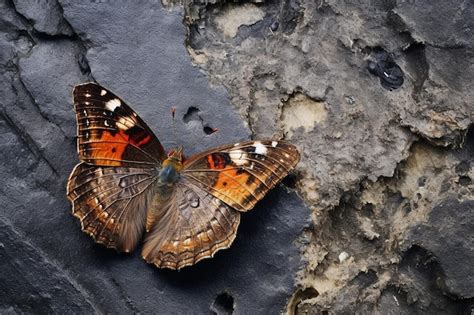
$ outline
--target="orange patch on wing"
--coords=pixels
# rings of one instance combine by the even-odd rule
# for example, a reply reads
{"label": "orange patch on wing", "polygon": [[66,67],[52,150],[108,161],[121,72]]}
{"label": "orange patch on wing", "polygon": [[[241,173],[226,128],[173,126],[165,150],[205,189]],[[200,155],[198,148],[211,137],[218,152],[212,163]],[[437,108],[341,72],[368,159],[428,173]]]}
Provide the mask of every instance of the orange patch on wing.
{"label": "orange patch on wing", "polygon": [[151,136],[147,135],[142,139],[136,139],[127,135],[123,129],[114,134],[107,131],[102,132],[101,137],[96,140],[92,138],[92,142],[84,142],[90,149],[90,151],[85,153],[86,157],[84,158],[90,158],[103,160],[103,165],[112,166],[121,166],[124,153],[128,145],[142,146],[151,141]]}
{"label": "orange patch on wing", "polygon": [[252,208],[256,202],[256,198],[247,198],[252,195],[258,187],[258,184],[254,181],[247,181],[253,175],[235,168],[227,167],[221,171],[213,187],[217,192],[219,198],[231,206],[235,203],[247,208],[250,201]]}

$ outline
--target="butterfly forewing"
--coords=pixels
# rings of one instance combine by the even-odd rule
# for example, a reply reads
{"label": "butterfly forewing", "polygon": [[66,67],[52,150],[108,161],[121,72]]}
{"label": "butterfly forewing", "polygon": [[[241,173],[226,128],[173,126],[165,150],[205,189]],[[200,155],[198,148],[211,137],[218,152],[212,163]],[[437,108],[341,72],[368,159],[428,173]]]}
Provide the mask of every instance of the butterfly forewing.
{"label": "butterfly forewing", "polygon": [[240,211],[247,211],[253,208],[257,202],[263,198],[265,194],[287,175],[297,164],[300,157],[297,149],[286,141],[249,141],[247,142],[224,146],[209,150],[193,157],[186,161],[182,173],[183,177],[206,190],[215,197],[223,201],[230,206]]}
{"label": "butterfly forewing", "polygon": [[75,87],[73,93],[78,129],[78,152],[81,160],[89,164],[104,166],[117,166],[148,167],[160,164],[166,157],[166,153],[155,135],[139,116],[122,100],[110,91],[95,83],[86,83]]}

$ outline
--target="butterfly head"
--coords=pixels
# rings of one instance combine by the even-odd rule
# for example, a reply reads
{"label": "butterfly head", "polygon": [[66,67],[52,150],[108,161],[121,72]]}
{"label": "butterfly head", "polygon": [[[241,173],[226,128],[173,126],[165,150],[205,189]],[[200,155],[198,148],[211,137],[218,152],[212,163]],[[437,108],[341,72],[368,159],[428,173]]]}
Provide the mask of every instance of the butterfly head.
{"label": "butterfly head", "polygon": [[168,153],[168,159],[171,160],[182,163],[183,161],[183,146],[178,146],[176,149],[172,150]]}
{"label": "butterfly head", "polygon": [[179,171],[182,169],[183,157],[183,148],[184,147],[180,146],[173,150],[172,150],[168,153],[168,157],[167,159],[163,161],[163,163],[162,167],[165,168],[171,168],[175,170],[175,171]]}

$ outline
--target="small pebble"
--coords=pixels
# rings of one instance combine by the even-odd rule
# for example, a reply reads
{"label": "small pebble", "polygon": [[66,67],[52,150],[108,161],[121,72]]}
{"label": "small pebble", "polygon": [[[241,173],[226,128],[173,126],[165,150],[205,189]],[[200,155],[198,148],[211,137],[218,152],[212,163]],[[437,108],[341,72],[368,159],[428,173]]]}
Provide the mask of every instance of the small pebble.
{"label": "small pebble", "polygon": [[274,32],[278,30],[279,26],[279,22],[277,21],[273,21],[271,25],[270,26],[270,30]]}
{"label": "small pebble", "polygon": [[339,258],[339,262],[341,263],[348,259],[351,256],[346,252],[344,251],[340,253],[338,257]]}

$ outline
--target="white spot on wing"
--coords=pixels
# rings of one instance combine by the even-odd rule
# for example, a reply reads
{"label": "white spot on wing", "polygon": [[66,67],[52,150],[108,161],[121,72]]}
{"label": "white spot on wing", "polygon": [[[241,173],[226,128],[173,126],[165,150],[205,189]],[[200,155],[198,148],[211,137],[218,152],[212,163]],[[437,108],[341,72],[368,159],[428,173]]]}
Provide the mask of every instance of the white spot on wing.
{"label": "white spot on wing", "polygon": [[118,128],[123,130],[127,130],[133,127],[135,124],[131,118],[129,117],[122,117],[117,121],[116,125]]}
{"label": "white spot on wing", "polygon": [[108,121],[106,120],[105,119],[104,124],[105,126],[109,127]]}
{"label": "white spot on wing", "polygon": [[86,92],[85,97],[91,97],[91,94],[87,93]]}
{"label": "white spot on wing", "polygon": [[242,150],[238,149],[234,150],[229,151],[229,155],[232,161],[233,162],[237,165],[239,166],[244,165],[248,163],[247,156],[248,156],[247,153]]}
{"label": "white spot on wing", "polygon": [[113,99],[109,101],[105,104],[106,109],[113,112],[116,108],[121,106],[121,103],[119,99]]}
{"label": "white spot on wing", "polygon": [[278,143],[277,141],[272,141],[271,145],[272,147],[276,147]]}
{"label": "white spot on wing", "polygon": [[256,154],[265,155],[267,154],[267,147],[264,145],[259,141],[255,141],[253,144],[254,148],[255,146],[255,151],[254,151]]}
{"label": "white spot on wing", "polygon": [[105,90],[101,90],[100,95],[103,96],[107,94],[107,91]]}

